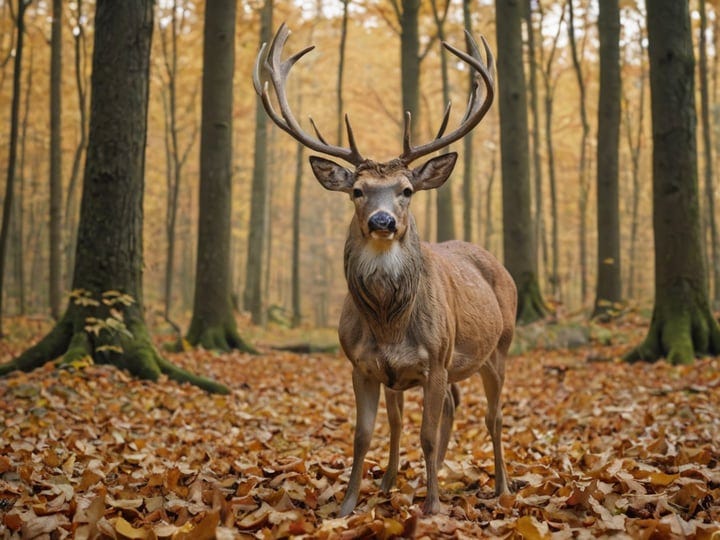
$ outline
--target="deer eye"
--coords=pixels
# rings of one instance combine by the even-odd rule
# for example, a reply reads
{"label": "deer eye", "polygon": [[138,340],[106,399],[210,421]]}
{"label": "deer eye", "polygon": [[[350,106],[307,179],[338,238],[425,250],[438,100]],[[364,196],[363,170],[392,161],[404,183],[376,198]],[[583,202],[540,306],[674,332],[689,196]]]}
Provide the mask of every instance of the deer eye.
{"label": "deer eye", "polygon": [[408,187],[403,190],[403,195],[408,198],[412,196],[413,192],[413,190],[412,189]]}
{"label": "deer eye", "polygon": [[352,194],[353,198],[360,198],[364,195],[362,190],[358,188],[354,188]]}

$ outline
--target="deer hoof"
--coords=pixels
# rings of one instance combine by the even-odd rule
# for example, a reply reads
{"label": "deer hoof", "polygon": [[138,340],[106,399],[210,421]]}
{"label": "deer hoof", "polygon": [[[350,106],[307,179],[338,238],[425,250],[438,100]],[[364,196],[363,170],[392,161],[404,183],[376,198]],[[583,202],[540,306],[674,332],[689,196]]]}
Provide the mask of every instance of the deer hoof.
{"label": "deer hoof", "polygon": [[430,515],[438,513],[440,510],[440,503],[438,499],[433,499],[427,498],[424,502],[422,510],[424,515]]}
{"label": "deer hoof", "polygon": [[396,477],[395,475],[388,472],[386,472],[383,476],[381,484],[381,489],[383,493],[387,494],[392,488],[395,485]]}

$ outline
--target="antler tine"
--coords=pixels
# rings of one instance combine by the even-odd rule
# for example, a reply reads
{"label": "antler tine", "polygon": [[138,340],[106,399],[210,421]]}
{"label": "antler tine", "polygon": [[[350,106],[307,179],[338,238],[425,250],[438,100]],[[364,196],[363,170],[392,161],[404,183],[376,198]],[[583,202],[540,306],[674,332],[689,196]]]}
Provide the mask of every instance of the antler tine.
{"label": "antler tine", "polygon": [[449,118],[451,110],[452,103],[449,101],[446,107],[440,127],[435,138],[438,139],[443,135],[446,129],[449,122]]}
{"label": "antler tine", "polygon": [[348,138],[348,142],[350,149],[354,156],[362,162],[364,160],[361,156],[357,147],[355,139],[353,130],[347,112],[344,117],[345,119],[346,129]]}
{"label": "antler tine", "polygon": [[409,154],[412,150],[411,143],[411,112],[409,111],[405,111],[404,120],[403,143],[403,155]]}
{"label": "antler tine", "polygon": [[[301,58],[315,48],[310,45],[282,61],[282,52],[291,32],[284,22],[276,32],[269,46],[265,42],[261,47],[257,57],[253,74],[253,84],[256,92],[261,98],[264,107],[268,115],[275,124],[305,146],[313,150],[342,159],[356,166],[365,161],[358,150],[349,123],[346,118],[350,148],[346,148],[328,144],[319,131],[314,121],[310,119],[316,136],[307,133],[300,125],[291,110],[286,93],[286,82],[291,69]],[[275,93],[279,109],[279,113],[274,109],[269,96],[269,82],[262,83],[262,76],[263,72],[269,80]]]}
{"label": "antler tine", "polygon": [[310,122],[315,132],[316,136],[323,144],[327,144],[325,139],[322,135],[312,117],[307,117]]}
{"label": "antler tine", "polygon": [[[485,50],[486,62],[483,61],[480,49],[470,33],[465,31],[468,53],[464,52],[443,41],[443,46],[454,55],[475,70],[475,81],[471,90],[466,109],[459,126],[448,134],[444,134],[449,118],[449,106],[445,112],[441,127],[435,139],[426,144],[414,147],[410,144],[409,135],[408,119],[406,114],[406,119],[403,149],[403,154],[398,158],[407,164],[423,156],[436,151],[462,138],[480,122],[489,109],[494,97],[494,58],[485,37],[481,37]],[[484,83],[485,89],[483,100],[479,91],[480,79]]]}

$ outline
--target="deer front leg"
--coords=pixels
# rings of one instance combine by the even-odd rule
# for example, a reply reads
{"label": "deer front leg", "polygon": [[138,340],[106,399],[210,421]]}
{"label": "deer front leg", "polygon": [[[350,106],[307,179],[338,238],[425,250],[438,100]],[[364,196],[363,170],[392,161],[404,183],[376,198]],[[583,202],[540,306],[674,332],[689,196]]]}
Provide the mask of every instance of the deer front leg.
{"label": "deer front leg", "polygon": [[430,373],[424,388],[422,426],[421,424],[421,444],[425,459],[427,482],[427,493],[423,508],[424,514],[432,514],[440,511],[438,475],[438,458],[440,451],[439,429],[442,418],[447,386],[447,373],[443,368]]}
{"label": "deer front leg", "polygon": [[395,483],[399,464],[399,455],[400,439],[402,430],[403,398],[403,391],[394,391],[385,386],[384,390],[389,423],[390,427],[390,451],[388,465],[381,483],[381,488],[384,493],[388,493]]}
{"label": "deer front leg", "polygon": [[353,461],[348,487],[338,516],[342,517],[350,514],[356,506],[359,495],[365,457],[369,448],[374,427],[379,397],[379,382],[362,374],[356,367],[352,376],[356,405],[356,425],[354,438]]}

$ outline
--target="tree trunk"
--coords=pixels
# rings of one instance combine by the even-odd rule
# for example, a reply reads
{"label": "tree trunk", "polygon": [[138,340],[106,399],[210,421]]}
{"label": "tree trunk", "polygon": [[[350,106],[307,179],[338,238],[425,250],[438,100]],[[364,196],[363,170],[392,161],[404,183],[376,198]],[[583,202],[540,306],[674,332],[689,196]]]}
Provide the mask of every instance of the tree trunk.
{"label": "tree trunk", "polygon": [[[246,266],[246,281],[244,295],[244,306],[251,314],[253,324],[264,325],[266,321],[266,310],[262,300],[263,265],[268,225],[267,212],[268,187],[267,182],[267,120],[260,97],[256,95],[255,126],[255,145],[251,194],[251,207]],[[272,22],[273,0],[265,0],[261,15],[260,43],[269,43],[271,38]]]}
{"label": "tree trunk", "polygon": [[699,63],[699,78],[701,105],[701,121],[703,146],[704,180],[706,206],[704,211],[706,227],[709,233],[710,251],[709,255],[710,265],[712,269],[713,299],[716,303],[720,302],[720,257],[718,241],[717,221],[715,213],[715,199],[712,144],[711,139],[710,114],[708,79],[707,42],[706,37],[707,23],[706,4],[705,0],[700,0],[699,5],[700,10]]}
{"label": "tree trunk", "polygon": [[581,55],[578,51],[575,28],[573,0],[567,0],[568,12],[568,35],[571,51],[572,63],[579,90],[579,105],[581,121],[580,157],[578,167],[578,172],[580,184],[578,201],[579,225],[579,237],[580,279],[580,301],[583,306],[587,298],[588,290],[587,236],[587,212],[589,193],[589,181],[587,152],[590,127],[588,120],[586,101],[586,89],[580,61]]}
{"label": "tree trunk", "polygon": [[541,295],[538,282],[536,261],[533,255],[533,230],[531,214],[527,110],[521,27],[523,5],[522,0],[496,0],[497,45],[498,57],[497,65],[498,75],[501,137],[501,166],[503,194],[503,248],[505,264],[515,281],[518,291],[518,308],[517,317],[519,324],[530,323],[543,317],[547,310]]}
{"label": "tree trunk", "polygon": [[[551,267],[548,273],[548,280],[553,297],[557,300],[561,300],[560,293],[559,258],[559,217],[556,174],[554,145],[553,140],[553,123],[554,95],[558,77],[553,72],[553,67],[557,46],[565,15],[565,4],[563,4],[561,16],[549,51],[546,58],[544,47],[540,47],[540,60],[544,91],[544,104],[545,116],[544,120],[545,143],[548,167],[548,183],[551,208]],[[537,4],[540,15],[540,34],[542,34],[544,15],[541,4]]]}
{"label": "tree trunk", "polygon": [[62,238],[62,162],[61,135],[62,131],[61,116],[62,40],[62,0],[53,0],[52,7],[51,40],[50,93],[50,171],[49,186],[50,206],[49,227],[49,300],[51,315],[55,320],[61,316],[62,300],[62,264],[61,260]]}
{"label": "tree trunk", "polygon": [[[636,104],[631,104],[628,94],[623,93],[624,127],[624,133],[630,158],[631,194],[630,242],[627,259],[628,263],[627,292],[627,298],[633,298],[635,294],[635,277],[636,259],[635,255],[639,228],[640,176],[640,167],[642,150],[644,146],[645,100],[646,76],[646,67],[643,54],[640,59],[640,67],[638,79],[626,87],[636,86],[638,90],[638,100]],[[642,43],[645,38],[645,34],[642,27],[636,29],[637,41],[636,45],[642,47]],[[634,119],[632,111],[637,111],[637,115]]]}
{"label": "tree trunk", "polygon": [[238,335],[235,318],[232,310],[230,272],[232,152],[233,86],[236,0],[215,0],[207,4],[205,14],[202,89],[202,108],[200,154],[199,217],[193,314],[186,338],[191,345],[200,345],[205,348],[226,351],[231,349],[252,350]]}
{"label": "tree trunk", "polygon": [[[33,84],[33,51],[31,47],[27,52],[29,53],[29,62],[23,100],[23,109],[20,133],[19,165],[16,180],[17,197],[12,210],[11,235],[13,239],[15,282],[17,297],[17,313],[25,316],[27,306],[26,302],[25,285],[25,201],[26,177],[35,178],[34,170],[29,176],[26,172],[25,161],[28,139],[27,132],[29,121],[29,114],[31,106],[31,91]],[[30,189],[34,189],[32,183]]]}
{"label": "tree trunk", "polygon": [[420,102],[419,98],[420,78],[420,49],[418,23],[420,0],[402,0],[402,12],[398,14],[401,27],[401,75],[402,103],[403,111],[410,111],[413,116],[413,121],[411,125],[411,137],[417,142],[420,123]]}
{"label": "tree trunk", "polygon": [[[181,122],[178,116],[178,97],[177,88],[178,66],[178,35],[184,31],[185,9],[181,6],[181,16],[178,20],[178,2],[174,0],[171,6],[170,24],[165,27],[160,27],[160,38],[165,76],[162,87],[162,92],[165,126],[166,176],[166,210],[165,229],[166,235],[165,286],[164,295],[165,299],[164,318],[180,334],[179,327],[171,318],[177,239],[177,227],[180,191],[183,175],[183,169],[195,141],[197,132],[197,123],[193,121],[189,122],[192,131],[184,149],[180,149]],[[194,102],[196,93],[192,92],[190,101]]]}
{"label": "tree trunk", "polygon": [[694,83],[694,56],[688,3],[675,0],[656,0],[646,5],[649,50],[653,145],[653,229],[655,241],[655,303],[649,331],[645,341],[625,356],[628,361],[642,360],[653,361],[665,355],[672,364],[691,363],[696,355],[720,353],[720,329],[710,310],[702,251],[702,239],[699,214]]}
{"label": "tree trunk", "polygon": [[622,298],[620,251],[619,186],[619,136],[621,93],[620,64],[619,52],[620,26],[619,7],[618,0],[604,0],[600,5],[598,25],[600,40],[600,88],[598,112],[597,159],[597,247],[598,251],[597,264],[598,270],[596,296],[593,317],[606,319],[614,315]]}
{"label": "tree trunk", "polygon": [[83,0],[76,0],[76,6],[75,27],[77,31],[73,32],[74,46],[74,72],[79,114],[79,132],[80,138],[74,152],[65,206],[65,264],[68,283],[72,280],[72,270],[74,266],[74,256],[76,247],[77,225],[77,197],[76,193],[82,162],[82,158],[87,146],[87,120],[86,61],[87,54],[85,32],[84,28],[86,16],[83,10]]}
{"label": "tree trunk", "polygon": [[540,149],[540,115],[538,99],[537,67],[535,43],[535,32],[532,15],[533,11],[531,0],[526,0],[525,9],[525,15],[527,34],[527,52],[529,60],[529,71],[530,109],[532,117],[532,165],[534,196],[534,228],[535,234],[534,243],[535,259],[542,262],[543,269],[547,275],[548,260],[547,245],[545,237],[545,226],[543,206],[543,184],[542,165]]}
{"label": "tree trunk", "polygon": [[0,338],[3,334],[3,328],[2,324],[5,268],[7,256],[11,218],[13,206],[13,195],[18,149],[18,139],[22,66],[22,59],[24,36],[24,16],[26,8],[29,3],[27,0],[18,0],[18,9],[16,23],[16,29],[17,33],[13,74],[13,86],[10,117],[9,148],[5,195],[3,203],[2,223],[0,227]]}
{"label": "tree trunk", "polygon": [[228,392],[227,388],[211,380],[193,375],[171,364],[161,357],[153,346],[143,319],[142,298],[142,246],[143,202],[150,45],[153,26],[152,0],[130,0],[120,3],[113,0],[98,0],[95,19],[95,44],[93,56],[92,95],[89,140],[82,197],[72,298],[65,314],[45,338],[14,360],[0,367],[0,375],[17,369],[30,370],[62,355],[64,363],[86,363],[90,361],[110,363],[127,370],[138,377],[155,381],[162,372],[175,380],[191,383],[212,392]]}
{"label": "tree trunk", "polygon": [[[295,178],[293,194],[293,211],[292,252],[291,299],[292,307],[292,314],[291,323],[293,328],[299,327],[302,321],[301,298],[300,290],[301,286],[300,273],[301,266],[300,261],[300,239],[301,217],[302,185],[303,169],[305,165],[304,156],[304,144],[298,143],[296,151],[296,157]],[[299,112],[302,107],[298,107]]]}
{"label": "tree trunk", "polygon": [[[452,183],[448,182],[436,190],[436,202],[437,240],[439,242],[456,239],[454,208],[452,190]],[[450,92],[448,74],[447,54],[444,47],[440,47],[441,71],[443,103],[443,111],[450,99]],[[437,0],[431,0],[431,4],[437,31],[437,36],[440,41],[445,41],[444,27],[449,7],[449,0],[446,1],[443,13],[440,13],[437,6]],[[448,146],[441,151],[444,153],[450,151]]]}
{"label": "tree trunk", "polygon": [[343,12],[341,24],[341,32],[339,48],[338,70],[336,88],[337,115],[336,124],[336,137],[337,145],[342,146],[345,122],[344,121],[343,88],[343,83],[345,67],[345,56],[347,36],[348,14],[349,0],[341,0],[343,5]]}
{"label": "tree trunk", "polygon": [[[473,132],[472,130],[463,137],[463,175],[462,190],[464,202],[463,211],[463,241],[472,242],[473,236],[474,193],[473,192],[474,175],[473,160],[474,153],[473,148]],[[463,20],[465,30],[472,34],[472,0],[463,0]],[[468,90],[472,90],[474,77],[471,72],[468,75]]]}

